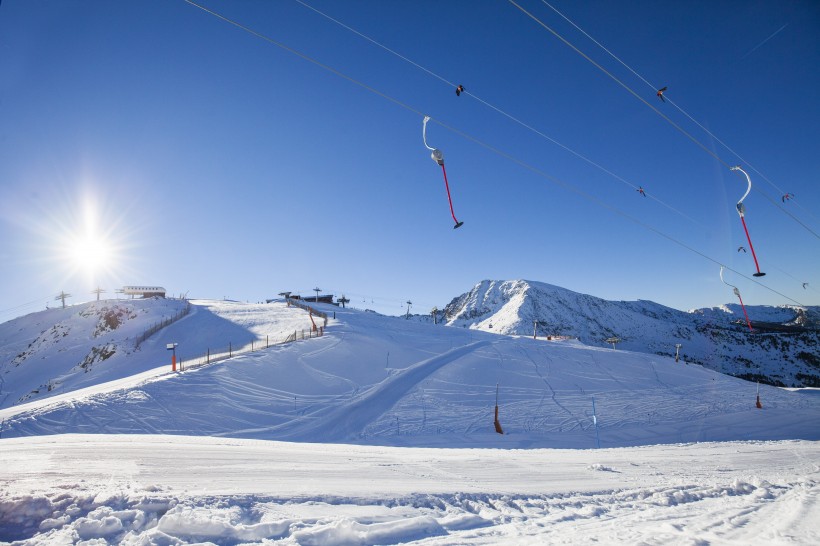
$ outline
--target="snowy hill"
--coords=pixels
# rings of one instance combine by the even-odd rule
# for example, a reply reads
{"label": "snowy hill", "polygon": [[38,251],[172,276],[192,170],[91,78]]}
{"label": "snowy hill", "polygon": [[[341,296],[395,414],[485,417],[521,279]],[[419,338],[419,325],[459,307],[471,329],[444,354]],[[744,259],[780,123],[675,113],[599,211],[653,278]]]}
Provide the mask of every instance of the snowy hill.
{"label": "snowy hill", "polygon": [[[55,326],[44,328],[49,341],[18,364],[14,360],[3,369],[6,396],[19,402],[0,411],[4,437],[82,432],[116,434],[187,434],[275,440],[433,446],[625,446],[672,442],[815,437],[820,431],[806,431],[798,415],[810,420],[817,416],[817,399],[765,385],[761,392],[767,411],[755,410],[756,385],[689,363],[676,363],[672,357],[589,346],[573,341],[552,342],[418,322],[325,305],[331,317],[324,337],[262,349],[209,365],[199,357],[231,342],[233,350],[270,331],[278,341],[299,327],[311,328],[308,312],[281,303],[259,304],[193,301],[189,313],[130,351],[125,327],[94,338],[102,319],[110,314],[111,304],[91,304],[55,317],[66,334],[52,337]],[[188,303],[158,300],[116,306],[131,313],[134,333],[154,317]],[[85,355],[91,343],[106,343],[117,355],[86,368],[78,364],[68,369],[68,354]],[[171,373],[165,343],[177,341],[184,372]],[[51,391],[20,397],[23,382],[60,385]],[[500,317],[521,320],[509,304],[498,312],[494,332],[510,327]],[[492,425],[497,384],[504,436],[499,438]],[[610,303],[624,325],[641,313]],[[605,307],[593,298],[585,297],[588,310]],[[725,426],[742,414],[748,416],[742,426]],[[36,366],[27,362],[52,362],[61,366]],[[660,306],[639,304],[660,314]],[[32,317],[25,322],[44,326]],[[69,389],[87,387],[72,395]],[[6,344],[21,347],[22,340]]]}
{"label": "snowy hill", "polygon": [[571,336],[591,346],[606,346],[605,340],[616,336],[620,341],[616,348],[660,355],[675,356],[676,344],[681,344],[681,355],[687,361],[742,378],[780,386],[820,386],[820,308],[754,306],[746,307],[756,331],[749,333],[739,305],[728,305],[686,313],[647,301],[613,302],[539,282],[518,280],[514,281],[484,281],[449,303],[441,314],[448,324],[509,335],[532,336],[537,320],[537,336]]}
{"label": "snowy hill", "polygon": [[187,311],[187,301],[156,299],[142,300],[99,302],[36,313],[0,324],[0,407],[21,403],[44,393],[63,390],[72,390],[145,370],[131,366],[136,361],[127,357],[138,350],[138,337],[152,326],[182,315]]}
{"label": "snowy hill", "polygon": [[[588,346],[574,340],[548,341],[432,324],[319,305],[330,317],[323,337],[291,335],[313,327],[307,311],[283,304],[150,300],[134,302],[102,302],[30,315],[2,326],[4,405],[0,413],[0,540],[30,545],[90,543],[155,544],[386,544],[703,543],[817,543],[817,511],[820,398],[814,390],[789,390],[761,384],[758,410],[755,384],[665,356]],[[255,343],[255,350],[208,363],[206,355]],[[135,346],[136,340],[158,320],[188,311]],[[171,372],[165,343],[176,343],[183,370]],[[99,344],[115,348],[111,356],[80,366]],[[59,386],[29,397],[18,383]],[[493,423],[496,389],[504,435],[495,433]]]}
{"label": "snowy hill", "polygon": [[211,354],[234,352],[249,348],[255,340],[257,347],[281,341],[296,330],[311,329],[311,323],[306,313],[278,312],[269,306],[223,302],[195,301],[153,298],[145,300],[113,300],[89,303],[34,313],[0,324],[0,409],[22,403],[130,377],[154,370],[154,375],[165,372],[171,359],[165,344],[177,342],[180,360]]}

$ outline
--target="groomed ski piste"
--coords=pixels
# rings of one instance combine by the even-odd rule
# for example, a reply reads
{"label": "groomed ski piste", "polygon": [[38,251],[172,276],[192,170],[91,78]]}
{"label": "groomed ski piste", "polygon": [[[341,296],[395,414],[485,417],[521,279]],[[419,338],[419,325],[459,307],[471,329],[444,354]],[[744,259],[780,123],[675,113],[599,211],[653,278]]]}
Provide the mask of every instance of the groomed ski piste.
{"label": "groomed ski piste", "polygon": [[[0,540],[20,544],[454,544],[541,544],[602,542],[612,544],[815,544],[820,542],[820,397],[815,389],[790,390],[760,385],[761,409],[755,407],[758,385],[668,357],[431,324],[327,305],[314,305],[330,317],[323,336],[277,345],[203,365],[196,359],[213,347],[282,335],[313,326],[306,311],[278,302],[263,304],[193,300],[190,312],[134,348],[132,337],[158,317],[176,313],[176,301],[132,302],[120,300],[37,313],[1,325],[4,387],[0,412]],[[114,356],[82,369],[62,358],[72,348],[84,355],[103,342]],[[103,316],[115,304],[133,318],[108,332],[88,317]],[[168,343],[176,343],[184,371],[171,372]],[[13,388],[23,382],[54,387],[29,396]],[[496,388],[503,436],[493,428]],[[54,326],[60,334],[47,344],[40,333]],[[28,358],[9,363],[28,348]]]}

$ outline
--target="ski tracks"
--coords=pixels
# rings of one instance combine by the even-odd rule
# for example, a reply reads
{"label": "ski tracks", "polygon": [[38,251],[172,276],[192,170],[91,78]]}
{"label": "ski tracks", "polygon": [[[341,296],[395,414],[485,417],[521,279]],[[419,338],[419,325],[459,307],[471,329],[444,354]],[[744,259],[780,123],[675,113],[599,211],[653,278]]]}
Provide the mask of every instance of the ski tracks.
{"label": "ski tracks", "polygon": [[319,429],[323,430],[322,437],[327,441],[338,441],[358,437],[368,424],[377,419],[399,401],[411,390],[432,374],[446,365],[491,343],[488,339],[459,347],[442,354],[420,362],[393,375],[348,403],[338,407],[329,414],[313,422],[297,426],[281,435],[285,439],[314,438]]}
{"label": "ski tracks", "polygon": [[[579,418],[568,408],[560,402],[558,400],[556,391],[545,376],[541,372],[537,362],[529,353],[526,349],[521,348],[520,351],[533,365],[536,373],[543,382],[549,391],[553,404],[569,416],[569,421],[574,421],[577,426],[583,430],[583,424]],[[543,405],[544,397],[541,397],[538,407],[536,409],[536,413],[540,413]],[[551,359],[547,356],[544,357],[551,366]],[[565,421],[560,426],[563,428]]]}

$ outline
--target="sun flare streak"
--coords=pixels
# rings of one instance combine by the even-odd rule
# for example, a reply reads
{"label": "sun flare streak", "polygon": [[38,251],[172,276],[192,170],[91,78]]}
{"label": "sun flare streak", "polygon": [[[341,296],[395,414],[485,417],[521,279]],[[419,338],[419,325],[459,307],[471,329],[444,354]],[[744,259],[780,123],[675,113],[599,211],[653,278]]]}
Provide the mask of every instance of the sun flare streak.
{"label": "sun flare streak", "polygon": [[70,224],[65,226],[59,236],[60,241],[59,246],[60,250],[58,260],[70,271],[70,275],[80,275],[89,283],[100,283],[102,278],[116,274],[121,264],[120,247],[113,236],[114,225],[100,216],[99,210],[95,201],[90,198],[86,198],[82,206],[77,208],[80,213],[75,216]]}

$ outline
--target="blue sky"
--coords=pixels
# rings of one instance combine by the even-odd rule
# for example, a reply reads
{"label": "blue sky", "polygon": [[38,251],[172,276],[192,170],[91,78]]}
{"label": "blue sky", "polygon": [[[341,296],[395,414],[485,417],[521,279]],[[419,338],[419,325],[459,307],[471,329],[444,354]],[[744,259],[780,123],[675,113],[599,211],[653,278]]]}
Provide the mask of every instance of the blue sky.
{"label": "blue sky", "polygon": [[[354,305],[400,315],[410,299],[416,313],[442,306],[483,279],[533,279],[613,300],[649,299],[681,310],[735,302],[731,289],[720,282],[718,262],[730,268],[725,279],[740,288],[745,304],[820,304],[820,128],[820,72],[820,5],[811,1],[705,2],[550,1],[551,5],[626,63],[637,77],[540,0],[516,0],[517,4],[579,49],[649,104],[645,104],[509,1],[304,1],[310,6],[401,55],[405,60],[294,0],[254,1],[200,0],[204,6],[265,36],[256,36],[181,0],[132,2],[4,0],[0,12],[0,321],[46,307],[61,290],[72,294],[71,303],[91,299],[94,286],[112,292],[125,284],[153,284],[194,297],[259,301],[286,290],[311,294],[314,287],[349,297]],[[737,163],[749,172],[755,189],[745,201],[747,223],[764,277],[753,283],[754,264],[736,210],[746,179],[726,167]],[[464,227],[453,231],[442,174],[422,142],[422,117],[429,114],[428,143],[443,150],[454,208]],[[276,45],[271,39],[343,74],[344,78]],[[664,104],[654,94],[660,86],[669,86]],[[444,81],[465,85],[461,97]],[[796,196],[782,203],[782,191]]]}

